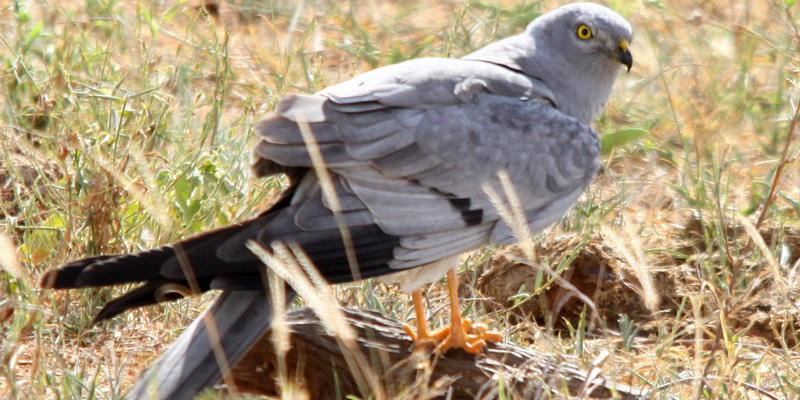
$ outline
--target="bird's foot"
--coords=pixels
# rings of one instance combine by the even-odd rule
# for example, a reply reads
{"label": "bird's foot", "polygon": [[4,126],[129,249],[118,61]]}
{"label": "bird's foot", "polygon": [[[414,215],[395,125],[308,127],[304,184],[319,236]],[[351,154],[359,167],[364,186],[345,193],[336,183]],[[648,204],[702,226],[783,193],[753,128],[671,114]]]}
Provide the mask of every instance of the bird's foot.
{"label": "bird's foot", "polygon": [[489,342],[497,342],[502,341],[502,333],[488,330],[485,325],[479,324],[473,325],[470,319],[462,318],[459,324],[454,324],[450,327],[439,330],[446,334],[446,339],[437,346],[438,351],[445,352],[452,348],[460,348],[471,354],[479,354]]}
{"label": "bird's foot", "polygon": [[453,348],[460,348],[471,354],[479,354],[489,342],[498,342],[502,341],[502,336],[501,332],[488,330],[485,325],[481,324],[473,325],[471,321],[465,318],[456,324],[430,332],[425,328],[416,333],[409,325],[404,325],[405,330],[418,345],[430,344],[434,344],[439,352],[443,353]]}

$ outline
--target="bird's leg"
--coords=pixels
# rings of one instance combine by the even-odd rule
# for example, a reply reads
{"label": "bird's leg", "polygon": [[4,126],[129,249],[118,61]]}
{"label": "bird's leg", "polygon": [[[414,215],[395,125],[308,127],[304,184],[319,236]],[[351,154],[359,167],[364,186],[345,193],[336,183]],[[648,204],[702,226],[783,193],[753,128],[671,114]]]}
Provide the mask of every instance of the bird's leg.
{"label": "bird's leg", "polygon": [[473,327],[470,320],[462,318],[458,296],[458,283],[455,269],[450,269],[448,273],[448,290],[451,303],[451,326],[431,332],[428,329],[424,311],[423,299],[421,290],[414,291],[412,295],[417,321],[417,332],[407,325],[403,325],[405,329],[416,343],[432,342],[437,345],[438,350],[444,352],[452,348],[461,348],[472,354],[477,354],[483,349],[487,342],[498,342],[502,340],[502,333],[494,331],[488,331],[482,326]]}
{"label": "bird's leg", "polygon": [[477,326],[473,327],[471,321],[462,317],[458,295],[458,281],[456,275],[456,269],[452,269],[447,272],[448,287],[451,304],[451,325],[447,339],[442,343],[438,347],[440,351],[446,351],[452,348],[461,348],[472,354],[476,354],[482,351],[487,342],[498,342],[502,340],[502,333],[494,331],[488,331],[482,326]]}
{"label": "bird's leg", "polygon": [[418,343],[431,342],[435,344],[441,343],[448,333],[443,330],[437,330],[432,335],[427,326],[427,321],[425,315],[425,307],[421,288],[412,292],[412,300],[414,305],[414,309],[416,317],[417,330],[416,331],[408,325],[404,323],[404,328],[414,342]]}

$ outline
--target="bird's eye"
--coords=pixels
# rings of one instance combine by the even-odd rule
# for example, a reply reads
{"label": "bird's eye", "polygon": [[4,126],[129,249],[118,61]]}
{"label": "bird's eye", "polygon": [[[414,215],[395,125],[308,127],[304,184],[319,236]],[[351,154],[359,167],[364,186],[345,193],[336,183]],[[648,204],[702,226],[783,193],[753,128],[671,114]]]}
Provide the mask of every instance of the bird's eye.
{"label": "bird's eye", "polygon": [[577,35],[579,38],[584,40],[592,38],[593,36],[591,29],[586,25],[585,24],[581,24],[577,29]]}

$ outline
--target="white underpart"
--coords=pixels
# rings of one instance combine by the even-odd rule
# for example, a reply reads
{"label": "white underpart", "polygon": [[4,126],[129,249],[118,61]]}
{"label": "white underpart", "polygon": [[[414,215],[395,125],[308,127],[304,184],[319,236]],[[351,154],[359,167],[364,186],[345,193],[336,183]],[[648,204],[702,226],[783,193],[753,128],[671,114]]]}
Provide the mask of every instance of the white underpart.
{"label": "white underpart", "polygon": [[437,280],[446,274],[448,270],[458,267],[462,255],[457,254],[417,268],[412,268],[376,278],[381,282],[388,284],[399,282],[403,291],[407,293],[411,293],[426,284]]}

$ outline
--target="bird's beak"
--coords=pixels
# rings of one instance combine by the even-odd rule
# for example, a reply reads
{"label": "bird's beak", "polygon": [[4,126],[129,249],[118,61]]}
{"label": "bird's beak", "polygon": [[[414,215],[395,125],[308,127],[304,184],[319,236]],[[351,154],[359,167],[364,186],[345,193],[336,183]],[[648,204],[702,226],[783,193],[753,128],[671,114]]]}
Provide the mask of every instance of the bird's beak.
{"label": "bird's beak", "polygon": [[621,39],[618,45],[618,52],[616,53],[616,57],[618,61],[627,67],[627,71],[629,72],[633,64],[633,58],[631,53],[629,50],[629,42],[625,39]]}

